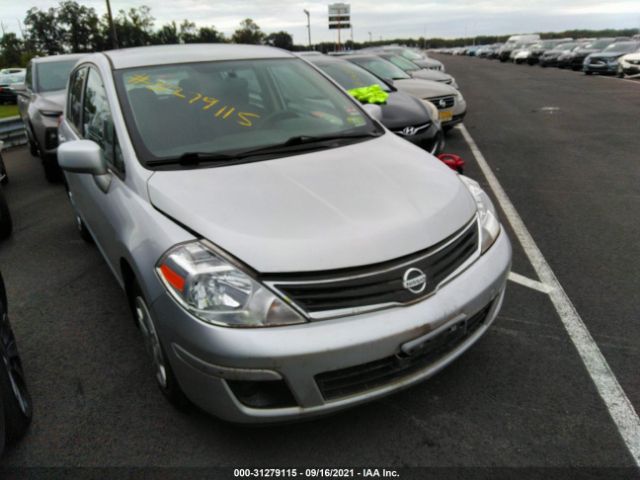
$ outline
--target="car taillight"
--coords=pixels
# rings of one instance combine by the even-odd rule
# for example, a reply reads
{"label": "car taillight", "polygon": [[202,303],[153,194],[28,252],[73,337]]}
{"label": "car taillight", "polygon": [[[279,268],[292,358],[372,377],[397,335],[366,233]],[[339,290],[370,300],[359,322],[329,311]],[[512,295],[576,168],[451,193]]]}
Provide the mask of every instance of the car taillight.
{"label": "car taillight", "polygon": [[64,117],[62,114],[58,116],[57,121],[57,127],[59,128],[63,121]]}

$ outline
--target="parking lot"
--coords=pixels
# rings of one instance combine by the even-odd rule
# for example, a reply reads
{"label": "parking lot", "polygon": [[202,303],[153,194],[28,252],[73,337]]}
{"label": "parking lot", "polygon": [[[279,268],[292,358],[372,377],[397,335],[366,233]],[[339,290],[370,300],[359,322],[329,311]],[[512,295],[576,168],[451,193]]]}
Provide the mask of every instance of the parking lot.
{"label": "parking lot", "polygon": [[[124,466],[146,467],[289,466],[580,467],[612,469],[610,474],[630,479],[636,461],[627,446],[638,428],[629,418],[632,436],[624,439],[585,363],[599,359],[581,356],[566,329],[567,315],[544,289],[554,288],[537,275],[543,267],[518,240],[523,231],[511,227],[502,213],[514,246],[513,273],[503,308],[492,328],[477,345],[434,379],[377,402],[309,422],[258,428],[232,426],[199,412],[179,413],[163,400],[154,383],[139,334],[128,311],[126,299],[95,246],[86,245],[77,234],[63,187],[46,183],[38,161],[23,148],[7,152],[6,161],[11,183],[5,190],[16,228],[12,237],[0,246],[0,263],[8,290],[9,306],[35,405],[34,423],[26,437],[2,459],[7,467]],[[492,190],[476,159],[484,157],[582,320],[633,408],[640,411],[640,324],[637,317],[640,310],[640,222],[640,177],[638,119],[640,108],[640,82],[586,76],[570,71],[504,64],[468,57],[437,56],[457,80],[469,106],[464,129],[455,128],[448,137],[446,151],[464,156],[466,173]]]}

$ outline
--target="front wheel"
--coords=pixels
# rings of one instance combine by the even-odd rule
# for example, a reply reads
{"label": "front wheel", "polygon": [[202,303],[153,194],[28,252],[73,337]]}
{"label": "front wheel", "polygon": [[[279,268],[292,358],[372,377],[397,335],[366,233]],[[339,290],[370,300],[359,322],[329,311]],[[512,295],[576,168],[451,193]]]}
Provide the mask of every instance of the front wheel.
{"label": "front wheel", "polygon": [[183,411],[188,409],[191,404],[183,392],[177,381],[161,343],[156,327],[149,308],[141,290],[135,281],[130,290],[129,295],[130,304],[133,311],[134,318],[142,334],[144,342],[147,352],[150,356],[156,382],[160,390],[167,400],[176,408]]}
{"label": "front wheel", "polygon": [[43,155],[42,161],[44,172],[46,180],[50,183],[58,183],[62,182],[63,178],[62,170],[60,168],[57,162],[57,158],[55,154]]}
{"label": "front wheel", "polygon": [[5,417],[6,439],[7,443],[11,444],[23,436],[31,422],[33,414],[32,400],[26,385],[24,374],[14,335],[7,315],[4,312],[0,324],[0,392],[4,406],[4,412],[0,412]]}

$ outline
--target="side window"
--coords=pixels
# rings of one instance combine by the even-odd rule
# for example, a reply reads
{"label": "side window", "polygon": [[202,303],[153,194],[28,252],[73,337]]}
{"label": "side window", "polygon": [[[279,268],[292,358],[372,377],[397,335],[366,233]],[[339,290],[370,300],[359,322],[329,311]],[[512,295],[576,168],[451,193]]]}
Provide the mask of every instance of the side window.
{"label": "side window", "polygon": [[33,64],[29,63],[26,70],[25,80],[25,84],[28,89],[31,90],[33,89],[32,84],[32,74]]}
{"label": "side window", "polygon": [[120,172],[124,172],[124,163],[121,151],[116,139],[114,127],[105,89],[99,74],[95,69],[89,67],[84,97],[82,112],[82,134],[84,138],[96,142],[103,150],[106,162]]}
{"label": "side window", "polygon": [[67,118],[71,124],[73,124],[78,132],[82,131],[81,125],[82,97],[82,93],[84,85],[84,81],[86,77],[88,69],[84,67],[73,73],[70,81],[67,110]]}

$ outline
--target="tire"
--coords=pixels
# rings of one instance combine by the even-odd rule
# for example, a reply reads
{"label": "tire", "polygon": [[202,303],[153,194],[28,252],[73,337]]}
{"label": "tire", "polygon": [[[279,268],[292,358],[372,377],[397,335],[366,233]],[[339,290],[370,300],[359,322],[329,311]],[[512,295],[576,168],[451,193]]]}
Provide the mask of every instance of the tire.
{"label": "tire", "polygon": [[0,175],[1,181],[0,179],[0,184],[5,185],[9,184],[9,179],[8,175],[6,171],[6,167],[1,152],[0,154]]}
{"label": "tire", "polygon": [[42,160],[44,172],[46,180],[50,183],[58,183],[62,182],[63,178],[62,170],[60,168],[57,162],[57,158],[53,155],[45,155]]}
{"label": "tire", "polygon": [[616,72],[616,76],[619,78],[624,78],[624,71],[623,71],[621,66],[619,64]]}
{"label": "tire", "polygon": [[152,317],[145,298],[135,279],[129,289],[128,295],[130,305],[134,319],[142,334],[147,352],[151,358],[156,383],[161,392],[168,401],[176,408],[181,411],[188,411],[192,405],[180,387],[171,367],[167,356],[160,340]]}
{"label": "tire", "polygon": [[584,74],[587,75],[592,75],[592,72],[588,71],[584,71]]}
{"label": "tire", "polygon": [[77,229],[82,239],[87,243],[91,244],[95,243],[90,231],[89,231],[84,222],[80,216],[77,212],[74,205],[73,196],[66,183],[65,182],[65,187],[67,194],[69,200],[72,208]]}
{"label": "tire", "polygon": [[31,156],[36,157],[40,156],[39,155],[39,149],[37,143],[33,134],[33,130],[30,124],[27,128],[27,137],[29,149]]}
{"label": "tire", "polygon": [[24,435],[30,424],[33,416],[33,406],[31,397],[26,385],[24,374],[14,335],[7,315],[3,314],[0,324],[0,392],[4,406],[4,417],[6,432],[6,444],[12,444]]}
{"label": "tire", "polygon": [[2,189],[0,187],[0,240],[6,239],[11,235],[13,227],[12,220],[8,205]]}

